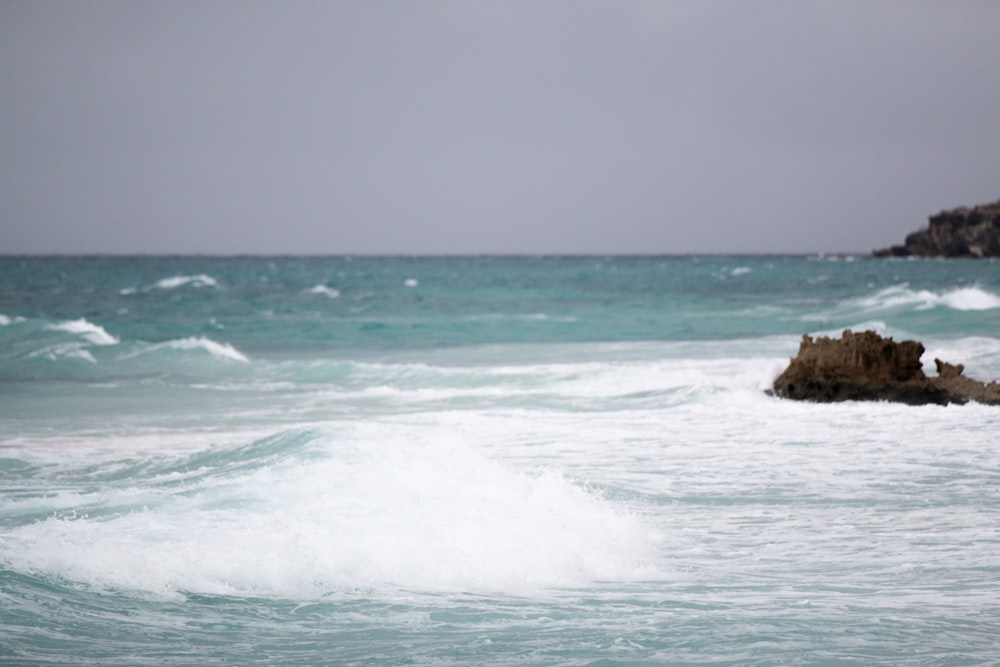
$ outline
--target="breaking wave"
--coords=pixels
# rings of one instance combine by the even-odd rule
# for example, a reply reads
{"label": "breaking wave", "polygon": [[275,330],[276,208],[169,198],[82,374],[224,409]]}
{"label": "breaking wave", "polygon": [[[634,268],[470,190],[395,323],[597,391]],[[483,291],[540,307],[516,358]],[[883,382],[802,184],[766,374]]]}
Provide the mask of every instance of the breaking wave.
{"label": "breaking wave", "polygon": [[944,293],[940,298],[940,303],[952,309],[965,311],[974,310],[986,310],[1000,308],[1000,296],[974,287],[959,289]]}
{"label": "breaking wave", "polygon": [[6,531],[0,543],[0,560],[14,566],[107,589],[134,590],[171,597],[193,593],[316,599],[342,590],[407,590],[523,593],[546,587],[576,586],[604,579],[637,580],[651,574],[652,535],[638,518],[554,470],[524,472],[489,458],[463,442],[424,441],[391,424],[360,424],[336,433],[290,430],[236,449],[207,451],[145,466],[142,479],[119,475],[87,493],[67,489],[47,518]]}

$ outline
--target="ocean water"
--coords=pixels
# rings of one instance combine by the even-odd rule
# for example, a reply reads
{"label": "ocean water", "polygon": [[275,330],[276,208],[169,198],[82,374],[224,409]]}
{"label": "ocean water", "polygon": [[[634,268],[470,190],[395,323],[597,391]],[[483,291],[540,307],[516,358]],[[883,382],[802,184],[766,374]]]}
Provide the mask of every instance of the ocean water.
{"label": "ocean water", "polygon": [[965,364],[970,377],[1000,379],[1000,264],[995,261],[897,261],[853,257],[697,257],[220,258],[198,257],[0,258],[0,665],[469,665],[863,664],[964,665],[1000,663],[1000,409],[977,405],[915,407],[883,403],[807,404],[778,400],[763,393],[797,349],[801,335],[865,329],[925,343],[925,369],[935,356]]}

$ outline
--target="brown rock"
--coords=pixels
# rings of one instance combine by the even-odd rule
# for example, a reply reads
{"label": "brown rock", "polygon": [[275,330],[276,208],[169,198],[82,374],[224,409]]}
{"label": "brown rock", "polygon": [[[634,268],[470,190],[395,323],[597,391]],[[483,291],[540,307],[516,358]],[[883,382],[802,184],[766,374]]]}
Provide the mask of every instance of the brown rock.
{"label": "brown rock", "polygon": [[775,380],[770,394],[785,398],[822,402],[853,400],[889,400],[915,405],[930,404],[964,403],[970,400],[1000,405],[1000,386],[995,381],[988,384],[963,377],[964,366],[951,364],[935,359],[939,377],[929,378],[923,373],[920,358],[924,351],[923,345],[916,341],[895,342],[890,338],[883,338],[873,331],[858,333],[845,330],[840,339],[803,337],[798,354]]}
{"label": "brown rock", "polygon": [[937,358],[934,359],[939,378],[945,379],[957,377],[961,376],[964,371],[964,365],[960,364],[954,365],[944,362]]}
{"label": "brown rock", "polygon": [[971,209],[964,207],[942,212],[929,217],[929,224],[927,228],[912,233],[907,236],[904,244],[873,251],[872,255],[876,257],[949,257],[976,258],[1000,256],[1000,201],[976,206]]}

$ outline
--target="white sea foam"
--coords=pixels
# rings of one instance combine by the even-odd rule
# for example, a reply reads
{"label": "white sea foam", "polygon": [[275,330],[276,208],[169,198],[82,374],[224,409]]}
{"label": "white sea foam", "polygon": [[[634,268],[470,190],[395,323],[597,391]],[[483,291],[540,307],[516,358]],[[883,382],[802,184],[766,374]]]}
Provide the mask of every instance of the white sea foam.
{"label": "white sea foam", "polygon": [[404,286],[412,288],[419,286],[419,281],[416,279],[411,277],[404,280]]}
{"label": "white sea foam", "polygon": [[[795,344],[783,338],[757,343],[754,356],[737,362],[730,358],[705,359],[684,357],[685,348],[703,355],[712,345],[694,343],[626,346],[625,350],[646,351],[640,358],[550,363],[501,364],[484,367],[455,367],[424,364],[378,364],[352,363],[348,368],[317,370],[320,377],[333,373],[350,378],[338,392],[326,391],[300,400],[300,407],[308,406],[320,413],[335,404],[342,409],[357,402],[399,406],[411,410],[427,406],[444,407],[483,403],[514,408],[544,405],[550,408],[581,409],[603,409],[657,406],[662,409],[682,403],[702,400],[713,393],[730,391],[757,392],[766,388],[781,369],[776,366],[793,354]],[[597,346],[589,346],[591,357]]]}
{"label": "white sea foam", "polygon": [[731,270],[730,273],[731,276],[736,277],[750,273],[754,269],[744,266],[736,267]]}
{"label": "white sea foam", "polygon": [[81,498],[81,503],[136,504],[133,511],[100,520],[62,512],[42,522],[8,531],[0,544],[3,561],[102,587],[133,589],[157,594],[198,593],[314,598],[338,591],[384,590],[529,593],[540,588],[576,586],[599,580],[635,580],[650,576],[654,535],[638,518],[554,470],[523,471],[494,460],[462,442],[423,439],[404,425],[358,424],[352,429],[325,436],[310,446],[308,462],[289,455],[226,475],[175,477],[176,493],[150,499],[148,492],[130,497],[127,489],[105,489]]}
{"label": "white sea foam", "polygon": [[136,293],[137,289],[134,287],[129,287],[127,288],[122,288],[119,292],[120,295],[125,296],[131,295]]}
{"label": "white sea foam", "polygon": [[324,284],[317,284],[308,290],[309,293],[314,294],[322,295],[332,299],[340,298],[340,291],[335,288],[332,288]]}
{"label": "white sea foam", "polygon": [[954,339],[950,338],[945,340],[923,339],[926,350],[923,356],[925,371],[933,374],[933,359],[938,358],[953,363],[962,363],[966,368],[966,375],[981,380],[1000,379],[1000,339],[975,336]]}
{"label": "white sea foam", "polygon": [[211,276],[204,274],[196,275],[178,275],[162,279],[152,286],[156,289],[175,289],[183,286],[202,287],[208,287],[219,288],[218,282]]}
{"label": "white sea foam", "polygon": [[7,316],[3,314],[0,314],[0,326],[7,326],[11,324],[12,320]]}
{"label": "white sea foam", "polygon": [[78,335],[84,338],[91,344],[104,346],[109,345],[114,345],[119,343],[119,339],[109,333],[100,326],[92,323],[83,318],[78,320],[67,321],[49,325],[46,328],[53,330],[63,331]]}
{"label": "white sea foam", "polygon": [[[285,418],[296,426],[269,428],[276,437],[215,441],[215,434],[190,434],[178,425],[176,400],[164,407],[164,432],[134,436],[119,427],[108,437],[81,438],[79,423],[48,424],[42,442],[22,435],[3,464],[30,452],[29,468],[5,499],[0,537],[0,567],[45,586],[12,592],[10,610],[33,609],[38,594],[57,594],[67,613],[91,613],[95,592],[113,610],[149,611],[136,596],[192,597],[168,623],[214,624],[220,595],[234,619],[273,632],[291,624],[309,639],[320,625],[341,631],[406,633],[434,621],[420,650],[447,660],[456,645],[455,624],[460,622],[466,648],[474,636],[504,637],[556,654],[571,642],[582,646],[573,661],[590,662],[596,645],[617,647],[616,636],[641,642],[635,628],[667,628],[670,651],[599,654],[630,663],[675,663],[707,655],[719,662],[743,653],[764,634],[783,646],[826,649],[830,634],[856,633],[866,656],[902,640],[897,662],[924,650],[912,626],[935,638],[943,617],[956,629],[954,642],[931,647],[944,661],[972,639],[979,662],[990,662],[995,634],[976,625],[991,613],[997,591],[981,576],[996,560],[996,471],[1000,469],[994,409],[987,406],[911,406],[881,403],[810,404],[769,398],[756,388],[795,350],[797,335],[745,340],[500,346],[412,354],[413,363],[369,362],[361,372],[344,360],[353,390],[396,379],[415,398],[402,410],[392,400],[359,402],[304,432],[300,413]],[[198,428],[242,428],[256,405],[241,395],[218,396],[199,413]],[[461,402],[419,399],[422,389],[501,386],[506,398]],[[315,649],[339,662],[401,662],[415,652],[408,640],[398,654],[359,652],[357,661],[327,645]],[[307,602],[269,625],[260,626],[261,598]],[[659,387],[689,394],[694,400],[650,401],[644,394]],[[961,339],[961,349],[996,349],[997,340]],[[738,631],[718,648],[719,627]],[[526,390],[550,393],[515,405]],[[133,426],[142,415],[130,410],[119,421]],[[682,656],[671,647],[695,641]],[[232,631],[217,634],[227,648]]]}

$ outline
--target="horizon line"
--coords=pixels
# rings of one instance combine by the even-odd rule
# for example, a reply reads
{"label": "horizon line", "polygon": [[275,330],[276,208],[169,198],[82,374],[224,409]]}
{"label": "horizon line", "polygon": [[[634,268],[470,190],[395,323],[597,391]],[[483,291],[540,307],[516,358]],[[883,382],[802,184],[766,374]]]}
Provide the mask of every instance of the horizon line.
{"label": "horizon line", "polygon": [[708,257],[874,257],[871,251],[863,252],[851,251],[829,252],[824,251],[794,252],[662,252],[457,252],[420,252],[416,253],[386,252],[361,252],[311,253],[279,252],[275,253],[259,252],[142,252],[0,252],[0,259],[23,258],[133,258],[140,257],[163,258],[212,258],[216,259],[237,258],[308,258],[319,259],[342,258],[401,259],[432,258],[438,259],[457,258],[673,258]]}

